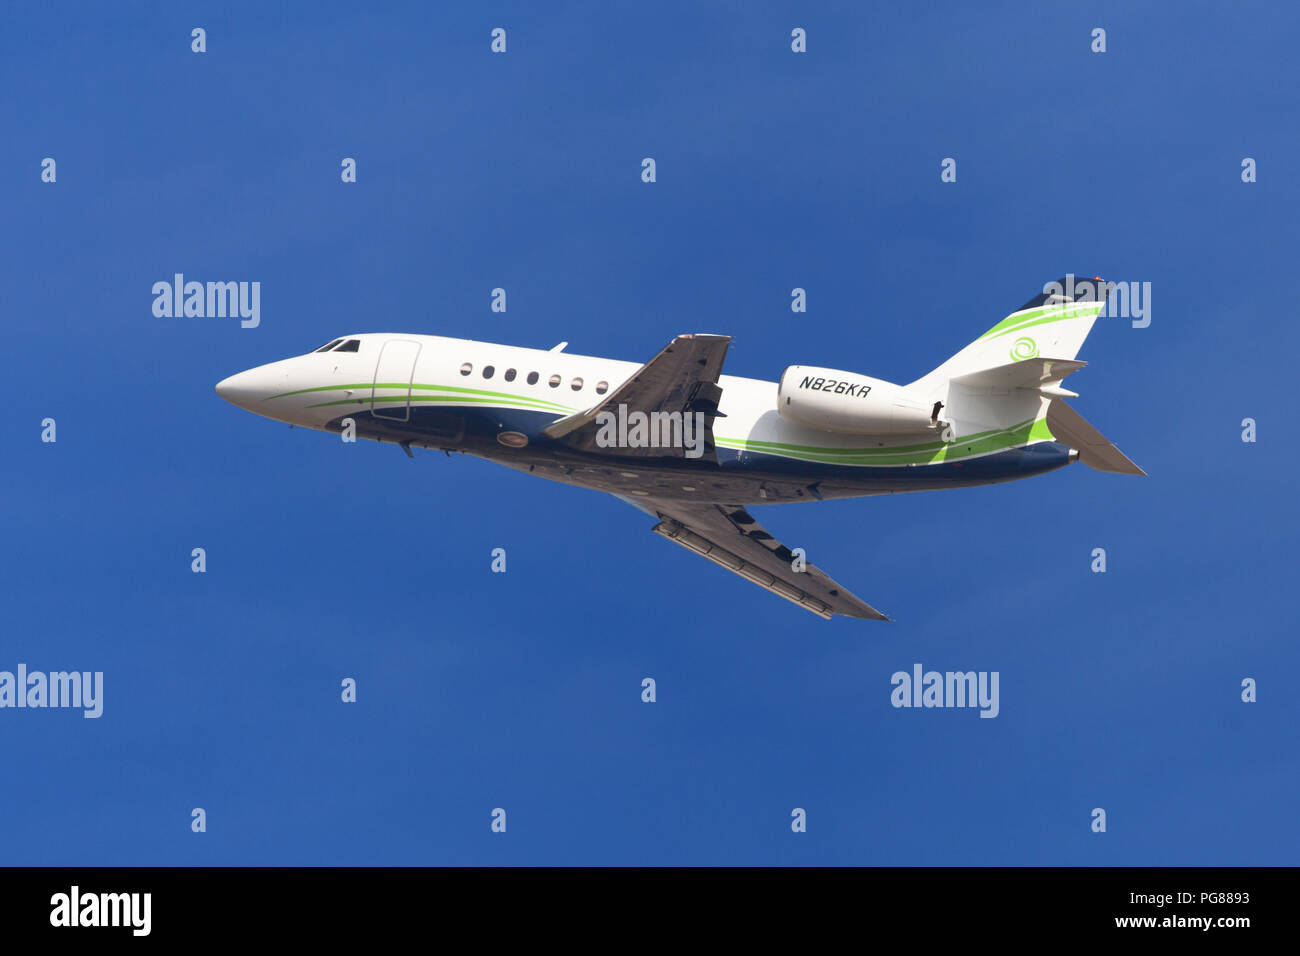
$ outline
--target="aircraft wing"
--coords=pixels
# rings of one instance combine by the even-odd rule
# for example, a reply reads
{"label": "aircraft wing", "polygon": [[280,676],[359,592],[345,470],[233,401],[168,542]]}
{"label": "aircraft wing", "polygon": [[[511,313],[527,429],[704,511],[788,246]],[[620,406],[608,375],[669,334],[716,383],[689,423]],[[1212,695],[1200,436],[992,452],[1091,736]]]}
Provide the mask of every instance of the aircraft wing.
{"label": "aircraft wing", "polygon": [[1101,434],[1074,409],[1063,401],[1055,400],[1050,403],[1046,416],[1047,426],[1056,439],[1077,450],[1081,461],[1097,471],[1143,476],[1148,474],[1120,451],[1117,447]]}
{"label": "aircraft wing", "polygon": [[743,507],[618,496],[623,500],[659,519],[653,531],[821,617],[829,619],[835,614],[862,619],[888,621],[886,616],[858,598],[810,563],[801,573],[793,570],[794,553],[766,531]]}
{"label": "aircraft wing", "polygon": [[657,441],[655,446],[601,445],[596,441],[602,425],[597,420],[603,411],[625,416],[635,412],[686,415],[697,411],[704,414],[704,443],[700,460],[717,464],[712,428],[722,391],[717,383],[731,338],[723,335],[686,334],[677,336],[666,347],[598,405],[555,422],[544,430],[546,435],[580,451],[633,459],[662,458],[684,459],[688,457],[686,447],[665,447]]}

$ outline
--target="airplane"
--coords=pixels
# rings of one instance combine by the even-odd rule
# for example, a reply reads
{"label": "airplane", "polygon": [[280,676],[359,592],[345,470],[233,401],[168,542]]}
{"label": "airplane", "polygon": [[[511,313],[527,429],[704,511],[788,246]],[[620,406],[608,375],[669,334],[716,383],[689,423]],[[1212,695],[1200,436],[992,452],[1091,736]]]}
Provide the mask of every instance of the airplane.
{"label": "airplane", "polygon": [[1055,470],[1077,460],[1103,473],[1146,474],[1063,400],[1078,397],[1060,383],[1086,364],[1075,358],[1105,303],[1110,284],[1066,275],[923,377],[902,386],[850,371],[793,365],[776,382],[721,375],[730,336],[682,333],[645,364],[566,353],[564,341],[548,351],[424,334],[366,333],[337,337],[312,352],[240,372],[216,384],[217,395],[243,409],[292,425],[397,444],[410,458],[412,447],[470,454],[540,477],[609,493],[653,516],[655,532],[819,616],[890,620],[770,535],[747,510],[748,506],[829,500],[1000,483]]}

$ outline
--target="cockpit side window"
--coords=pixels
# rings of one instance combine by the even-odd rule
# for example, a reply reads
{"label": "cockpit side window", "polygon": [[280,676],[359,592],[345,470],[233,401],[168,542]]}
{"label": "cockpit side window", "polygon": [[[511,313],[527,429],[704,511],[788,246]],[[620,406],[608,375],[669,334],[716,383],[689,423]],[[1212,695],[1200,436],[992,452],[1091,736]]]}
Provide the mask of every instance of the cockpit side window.
{"label": "cockpit side window", "polygon": [[342,345],[338,347],[335,351],[340,352],[358,352],[360,343],[359,339],[349,339]]}
{"label": "cockpit side window", "polygon": [[344,341],[340,337],[313,351],[318,352],[326,352],[332,349],[340,343]]}

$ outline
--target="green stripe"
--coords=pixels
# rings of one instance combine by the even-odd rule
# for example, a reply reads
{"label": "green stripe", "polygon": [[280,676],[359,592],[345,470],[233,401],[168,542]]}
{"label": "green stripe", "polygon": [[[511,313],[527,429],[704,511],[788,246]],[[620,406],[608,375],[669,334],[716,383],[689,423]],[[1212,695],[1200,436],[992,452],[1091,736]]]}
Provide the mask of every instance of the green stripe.
{"label": "green stripe", "polygon": [[[742,440],[726,439],[728,441],[738,441],[745,447],[752,447],[757,450],[772,449],[781,452],[790,451],[829,455],[867,456],[880,454],[887,455],[895,455],[906,452],[919,452],[927,450],[937,450],[946,444],[938,439],[920,444],[899,446],[847,448],[836,446],[819,446],[797,445],[746,439]],[[994,429],[965,436],[964,440],[969,441],[1007,431],[1009,429]],[[1026,419],[1021,425],[1030,422]]]}
{"label": "green stripe", "polygon": [[[571,407],[544,399],[503,392],[459,387],[410,383],[373,383],[374,389],[404,389],[438,391],[505,399],[514,402],[525,403],[566,414],[577,411]],[[307,388],[275,395],[272,399],[319,392],[350,390],[372,390],[372,383],[355,383]],[[323,404],[338,404],[363,403],[371,399],[363,398]],[[418,397],[412,394],[413,401]],[[316,404],[309,407],[322,407]]]}
{"label": "green stripe", "polygon": [[1066,314],[1043,317],[1008,328],[994,337],[998,337],[1002,335],[1015,333],[1034,326],[1070,319],[1088,317],[1092,317],[1100,311],[1100,307],[1092,309],[1079,310]]}
{"label": "green stripe", "polygon": [[[475,404],[488,404],[503,407],[517,406],[530,410],[542,411],[551,414],[563,414],[552,409],[529,403],[526,399],[512,398],[509,404],[503,404],[499,399],[487,397],[467,396],[410,395],[410,404],[427,403]],[[360,405],[384,403],[405,403],[409,399],[404,395],[398,396],[386,396],[355,398],[313,404],[306,407],[316,408],[346,405]]]}
{"label": "green stripe", "polygon": [[1032,326],[1098,314],[1105,303],[1099,302],[1089,302],[1081,307],[1074,304],[1052,306],[1047,308],[1028,310],[1013,314],[1003,320],[981,336],[980,340],[998,337]]}
{"label": "green stripe", "polygon": [[[560,408],[568,407],[543,399],[536,399],[512,393],[462,387],[413,383],[411,387],[415,389],[443,391],[490,396],[526,399],[532,401],[538,401],[553,404]],[[403,384],[396,385],[382,385],[378,387],[389,387],[400,388],[407,387]]]}
{"label": "green stripe", "polygon": [[[973,457],[1034,442],[1054,439],[1044,419],[1029,419],[1008,428],[974,433],[949,444],[936,440],[918,444],[869,448],[800,445],[716,436],[716,444],[723,447],[831,464],[888,466],[935,463]],[[460,387],[397,383],[376,383],[375,388],[412,389],[410,403],[484,404],[544,411],[559,415],[571,413],[574,409],[548,401],[507,393]],[[310,408],[407,402],[408,395],[368,396],[312,404]],[[272,397],[277,398],[310,393],[371,388],[371,383],[306,388]],[[424,395],[413,390],[453,392],[449,395]]]}
{"label": "green stripe", "polygon": [[271,396],[269,400],[273,399],[317,392],[334,390],[359,389],[370,389],[373,383],[355,383],[332,386],[324,386],[302,389]]}
{"label": "green stripe", "polygon": [[1045,418],[1034,422],[1030,428],[1027,441],[1032,442],[1042,440],[1053,441],[1055,437],[1050,430]]}
{"label": "green stripe", "polygon": [[[937,446],[899,446],[895,448],[881,449],[834,451],[830,449],[793,454],[775,450],[781,448],[790,449],[808,446],[781,446],[777,444],[720,438],[716,438],[716,443],[724,447],[770,454],[781,454],[785,457],[831,464],[889,466],[917,464],[930,464],[973,457],[1052,438],[1044,419],[1024,421],[1010,428],[968,436],[954,442]],[[908,448],[924,449],[917,451],[904,450]]]}

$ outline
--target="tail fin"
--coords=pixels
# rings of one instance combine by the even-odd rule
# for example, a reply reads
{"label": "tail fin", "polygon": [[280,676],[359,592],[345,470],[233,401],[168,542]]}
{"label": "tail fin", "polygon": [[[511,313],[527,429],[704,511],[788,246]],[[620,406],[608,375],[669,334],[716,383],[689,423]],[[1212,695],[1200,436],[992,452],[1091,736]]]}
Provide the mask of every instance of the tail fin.
{"label": "tail fin", "polygon": [[1033,298],[931,372],[909,385],[907,389],[925,393],[940,393],[950,379],[1042,356],[1058,360],[1074,360],[1104,304],[1111,285],[1099,279],[1076,279],[1072,274],[1045,285],[1043,293]]}
{"label": "tail fin", "polygon": [[1062,400],[1078,396],[1060,385],[1063,379],[1087,364],[1075,359],[1103,307],[1111,286],[1099,278],[1083,281],[1069,275],[1044,286],[1045,290],[931,372],[906,387],[922,401],[935,404],[934,418],[941,421],[951,442],[975,435],[1004,434],[1008,445],[1056,440],[1077,450],[1081,461],[1100,471],[1142,475],[1146,474]]}

